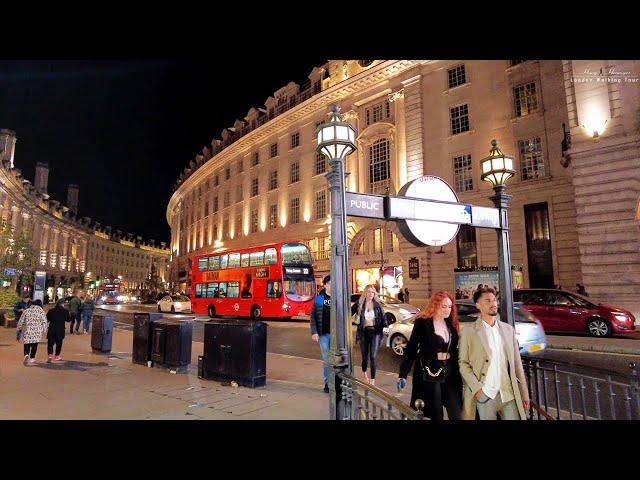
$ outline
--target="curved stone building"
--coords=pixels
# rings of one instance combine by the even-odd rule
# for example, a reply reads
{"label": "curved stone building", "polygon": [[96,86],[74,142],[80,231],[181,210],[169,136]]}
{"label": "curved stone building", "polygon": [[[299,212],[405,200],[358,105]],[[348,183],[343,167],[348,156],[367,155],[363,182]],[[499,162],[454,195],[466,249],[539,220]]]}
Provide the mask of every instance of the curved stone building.
{"label": "curved stone building", "polygon": [[[308,85],[287,84],[267,99],[263,107],[251,108],[243,120],[238,120],[201,152],[181,174],[167,208],[167,220],[171,228],[171,283],[182,291],[189,288],[191,258],[196,254],[289,239],[307,242],[315,256],[317,281],[329,271],[329,204],[326,178],[327,160],[315,153],[317,125],[326,120],[330,104],[339,103],[345,119],[357,129],[357,150],[346,161],[348,191],[395,194],[409,181],[426,174],[439,176],[454,188],[461,202],[490,206],[491,186],[480,179],[480,160],[488,155],[491,139],[497,139],[503,151],[514,157],[517,173],[506,185],[512,197],[509,213],[512,263],[523,267],[519,280],[526,286],[551,287],[557,283],[572,291],[581,282],[595,298],[619,303],[637,311],[640,286],[637,223],[634,219],[638,192],[637,180],[632,189],[620,234],[628,238],[627,265],[636,294],[622,297],[606,282],[599,281],[589,263],[591,244],[588,226],[578,224],[582,214],[583,188],[575,183],[572,145],[584,145],[590,153],[575,150],[574,158],[580,158],[580,174],[587,174],[592,162],[602,162],[593,149],[592,132],[587,133],[576,113],[577,92],[572,92],[571,62],[556,60],[332,60],[310,72]],[[385,293],[396,294],[400,285],[411,290],[411,303],[421,305],[433,290],[455,288],[456,271],[496,266],[497,246],[494,230],[462,228],[454,241],[439,248],[413,246],[403,238],[394,223],[352,218],[348,223],[352,291],[385,275]],[[612,106],[607,113],[617,125],[616,116],[636,115],[620,106],[620,91],[606,90],[603,102]],[[633,135],[633,142],[625,144],[637,168],[637,135],[629,131],[607,129],[600,132],[601,146],[606,136]],[[581,159],[594,154],[593,161]],[[582,93],[587,102],[589,91]]]}

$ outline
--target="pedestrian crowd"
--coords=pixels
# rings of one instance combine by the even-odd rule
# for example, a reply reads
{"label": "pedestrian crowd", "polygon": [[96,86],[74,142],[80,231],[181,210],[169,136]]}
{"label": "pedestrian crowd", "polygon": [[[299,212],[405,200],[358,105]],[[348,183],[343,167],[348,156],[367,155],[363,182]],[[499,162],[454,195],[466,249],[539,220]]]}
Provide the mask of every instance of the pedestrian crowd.
{"label": "pedestrian crowd", "polygon": [[[499,417],[504,420],[524,420],[530,404],[528,389],[514,327],[500,320],[498,313],[498,294],[496,289],[480,284],[473,294],[473,300],[480,313],[476,323],[461,330],[453,295],[446,291],[435,292],[414,322],[414,326],[399,369],[397,384],[398,392],[406,387],[408,374],[412,372],[411,406],[415,407],[417,399],[424,401],[424,415],[431,420],[444,420],[444,409],[449,420],[495,420]],[[387,324],[375,285],[367,285],[354,309],[353,323],[356,327],[356,342],[361,346],[363,379],[370,385],[375,385],[377,350],[387,330]],[[312,340],[319,343],[323,360],[324,391],[328,393],[329,371],[328,359],[330,336],[331,281],[329,275],[323,279],[323,288],[316,298],[311,317]],[[406,301],[409,292],[405,289],[402,297]]]}
{"label": "pedestrian crowd", "polygon": [[[16,341],[22,340],[24,347],[24,357],[23,362],[25,366],[32,366],[37,364],[36,357],[39,342],[46,331],[47,342],[47,362],[62,362],[61,352],[66,330],[66,324],[69,323],[69,334],[89,334],[91,320],[95,307],[95,303],[93,297],[78,290],[68,299],[61,298],[56,301],[55,306],[45,313],[42,301],[38,299],[30,301],[30,297],[26,294],[14,307],[14,312],[17,320]],[[82,333],[80,331],[81,320],[83,325]]]}

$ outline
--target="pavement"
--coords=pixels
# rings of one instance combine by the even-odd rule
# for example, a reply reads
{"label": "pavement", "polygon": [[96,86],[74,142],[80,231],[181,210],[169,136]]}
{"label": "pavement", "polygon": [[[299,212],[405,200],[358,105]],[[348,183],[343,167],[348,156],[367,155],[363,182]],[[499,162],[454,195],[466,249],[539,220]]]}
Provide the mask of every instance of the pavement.
{"label": "pavement", "polygon": [[576,350],[588,352],[594,352],[633,355],[640,355],[640,331],[637,331],[632,334],[622,337],[601,338],[589,337],[579,337],[567,335],[555,335],[547,334],[547,348],[558,350]]}
{"label": "pavement", "polygon": [[[46,341],[40,342],[36,357],[38,363],[34,366],[23,366],[23,343],[15,341],[15,329],[0,327],[0,419],[119,420],[131,419],[232,420],[327,420],[329,415],[329,397],[322,389],[322,361],[286,355],[267,353],[267,382],[265,387],[254,388],[229,386],[218,381],[199,379],[197,375],[197,357],[203,352],[203,342],[193,342],[191,364],[185,373],[173,373],[162,367],[150,367],[133,364],[131,358],[133,335],[131,330],[115,328],[112,343],[112,350],[109,354],[93,353],[90,344],[91,335],[66,335],[61,353],[63,363],[47,363]],[[379,371],[376,385],[408,404],[410,387],[400,394],[395,393],[396,373]],[[357,377],[362,377],[358,368]]]}

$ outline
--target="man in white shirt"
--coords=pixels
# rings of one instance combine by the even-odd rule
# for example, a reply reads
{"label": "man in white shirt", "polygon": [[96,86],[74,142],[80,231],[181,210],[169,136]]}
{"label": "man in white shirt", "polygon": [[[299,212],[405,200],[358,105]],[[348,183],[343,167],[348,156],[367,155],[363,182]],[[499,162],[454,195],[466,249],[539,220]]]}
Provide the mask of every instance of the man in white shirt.
{"label": "man in white shirt", "polygon": [[497,301],[494,288],[483,287],[474,293],[474,301],[480,312],[480,316],[472,328],[466,328],[462,333],[459,350],[459,365],[464,384],[463,419],[475,419],[477,412],[481,420],[496,420],[498,413],[503,420],[526,420],[526,411],[529,407],[529,398],[527,386],[514,328],[504,322],[499,321]]}

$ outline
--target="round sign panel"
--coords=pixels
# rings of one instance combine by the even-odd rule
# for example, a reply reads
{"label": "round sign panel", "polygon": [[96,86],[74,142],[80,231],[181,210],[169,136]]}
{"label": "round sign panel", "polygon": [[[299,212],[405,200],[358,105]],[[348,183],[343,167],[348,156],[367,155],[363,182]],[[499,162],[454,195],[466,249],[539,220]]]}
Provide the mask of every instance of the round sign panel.
{"label": "round sign panel", "polygon": [[[447,244],[455,238],[460,225],[420,220],[399,220],[397,223],[400,231],[408,241],[418,246],[439,246]],[[425,175],[406,184],[399,190],[399,196],[453,202],[460,202],[455,192],[445,181],[438,177],[429,175]]]}

